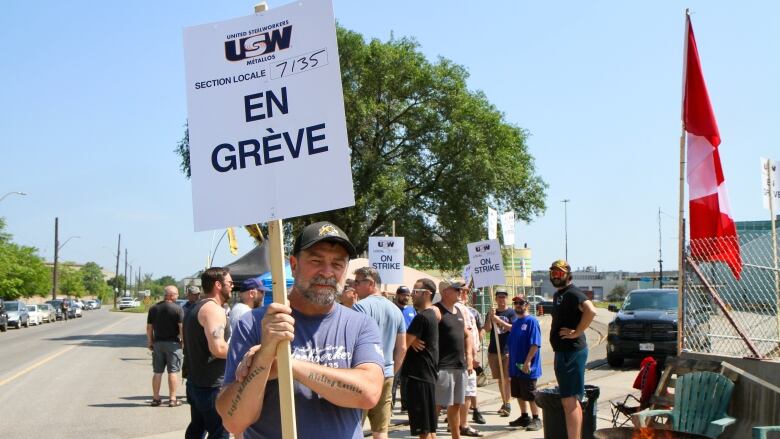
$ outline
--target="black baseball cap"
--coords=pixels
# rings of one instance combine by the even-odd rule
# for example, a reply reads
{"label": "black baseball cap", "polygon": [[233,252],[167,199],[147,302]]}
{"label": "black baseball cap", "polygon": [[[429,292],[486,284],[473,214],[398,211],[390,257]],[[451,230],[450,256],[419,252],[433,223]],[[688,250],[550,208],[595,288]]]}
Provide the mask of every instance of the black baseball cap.
{"label": "black baseball cap", "polygon": [[357,257],[356,249],[347,236],[338,226],[326,221],[311,224],[305,227],[296,238],[293,249],[293,254],[297,254],[301,251],[309,248],[320,242],[330,242],[338,244],[345,248],[351,260]]}
{"label": "black baseball cap", "polygon": [[397,288],[396,294],[410,294],[410,289],[405,286],[401,286]]}

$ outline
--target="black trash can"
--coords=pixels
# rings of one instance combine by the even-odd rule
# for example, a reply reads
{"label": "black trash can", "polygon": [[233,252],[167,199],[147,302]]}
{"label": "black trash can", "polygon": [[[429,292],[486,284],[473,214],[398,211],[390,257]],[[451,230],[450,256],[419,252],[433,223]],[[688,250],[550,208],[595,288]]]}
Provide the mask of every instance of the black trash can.
{"label": "black trash can", "polygon": [[542,411],[543,430],[545,438],[567,438],[565,416],[562,408],[561,399],[558,387],[537,390],[535,393],[535,402]]}
{"label": "black trash can", "polygon": [[[535,394],[535,402],[542,410],[542,416],[544,437],[554,439],[567,437],[566,421],[561,402],[561,399],[558,387],[539,389]],[[597,404],[600,393],[600,387],[589,385],[585,385],[585,396],[581,403],[582,407],[583,419],[581,431],[582,439],[593,439],[597,423]]]}

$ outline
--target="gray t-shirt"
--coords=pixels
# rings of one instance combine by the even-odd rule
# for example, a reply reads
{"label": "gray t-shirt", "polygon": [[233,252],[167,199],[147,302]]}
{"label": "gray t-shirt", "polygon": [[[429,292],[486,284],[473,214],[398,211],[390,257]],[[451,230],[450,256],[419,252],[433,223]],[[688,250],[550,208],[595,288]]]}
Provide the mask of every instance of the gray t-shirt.
{"label": "gray t-shirt", "polygon": [[369,315],[377,324],[379,328],[384,358],[384,375],[386,378],[394,376],[394,358],[393,354],[397,336],[406,333],[406,324],[403,315],[398,307],[386,298],[380,295],[371,295],[361,300],[353,306],[353,310]]}
{"label": "gray t-shirt", "polygon": [[[375,322],[367,316],[342,306],[334,305],[330,313],[317,317],[307,316],[294,310],[291,315],[295,320],[295,337],[291,344],[292,358],[335,368],[353,368],[364,363],[374,363],[380,366],[384,365],[380,343],[379,331]],[[347,438],[362,439],[362,410],[355,408],[346,408],[334,405],[304,385],[294,380],[294,393],[297,435],[302,438]],[[253,346],[261,343],[261,322],[267,307],[262,307],[245,314],[241,318],[231,339],[225,372],[225,385],[235,382],[235,370],[245,353]],[[244,438],[282,438],[278,380],[268,381],[260,418],[244,432]]]}

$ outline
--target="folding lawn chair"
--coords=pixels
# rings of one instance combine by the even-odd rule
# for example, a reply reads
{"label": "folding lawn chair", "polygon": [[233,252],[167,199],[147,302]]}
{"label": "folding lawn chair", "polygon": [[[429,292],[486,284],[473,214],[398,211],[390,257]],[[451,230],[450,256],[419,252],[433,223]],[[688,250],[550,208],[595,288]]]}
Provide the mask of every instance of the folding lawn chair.
{"label": "folding lawn chair", "polygon": [[622,401],[611,401],[611,410],[613,427],[622,427],[629,423],[633,414],[645,409],[649,406],[651,397],[658,383],[657,364],[656,360],[652,357],[646,357],[641,363],[639,372],[634,382],[633,387],[642,391],[640,398],[628,393]]}

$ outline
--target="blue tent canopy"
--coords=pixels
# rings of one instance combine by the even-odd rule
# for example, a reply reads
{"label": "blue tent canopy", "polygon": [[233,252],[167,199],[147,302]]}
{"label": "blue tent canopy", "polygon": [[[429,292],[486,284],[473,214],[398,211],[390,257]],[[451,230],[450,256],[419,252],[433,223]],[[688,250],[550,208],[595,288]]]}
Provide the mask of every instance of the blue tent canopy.
{"label": "blue tent canopy", "polygon": [[[269,304],[273,302],[273,296],[270,292],[272,288],[272,275],[270,271],[261,275],[257,278],[262,284],[264,286],[270,290],[265,294],[264,301],[264,306]],[[285,270],[285,283],[288,290],[293,286],[294,280],[289,263],[285,263],[284,272]]]}

